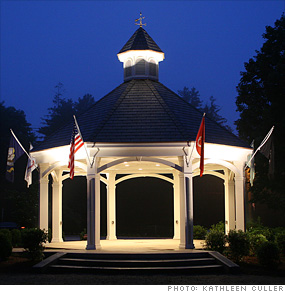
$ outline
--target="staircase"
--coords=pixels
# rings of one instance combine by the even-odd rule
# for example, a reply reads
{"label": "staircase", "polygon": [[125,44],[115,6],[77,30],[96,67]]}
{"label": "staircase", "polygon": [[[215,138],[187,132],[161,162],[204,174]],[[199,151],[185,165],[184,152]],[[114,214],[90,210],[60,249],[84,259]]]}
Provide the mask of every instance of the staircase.
{"label": "staircase", "polygon": [[86,273],[110,271],[125,271],[129,272],[134,271],[186,271],[190,273],[220,273],[230,268],[225,262],[230,262],[235,268],[239,266],[234,264],[219,254],[214,252],[208,252],[200,251],[202,252],[180,253],[146,253],[144,254],[136,253],[137,254],[129,253],[59,253],[55,254],[33,267],[39,271],[47,271],[52,273],[65,272],[82,272]]}

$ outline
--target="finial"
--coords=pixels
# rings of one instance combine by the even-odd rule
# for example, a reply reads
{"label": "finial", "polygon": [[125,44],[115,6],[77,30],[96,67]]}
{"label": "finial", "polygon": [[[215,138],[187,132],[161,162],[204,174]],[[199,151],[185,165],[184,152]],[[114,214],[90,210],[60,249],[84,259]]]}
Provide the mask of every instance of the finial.
{"label": "finial", "polygon": [[[146,17],[142,17],[142,13],[140,11],[140,17],[139,18],[135,20],[135,22],[136,25],[140,25],[141,28],[144,24],[146,27],[146,23],[142,23],[142,20]],[[140,23],[136,23],[138,20],[139,22]]]}

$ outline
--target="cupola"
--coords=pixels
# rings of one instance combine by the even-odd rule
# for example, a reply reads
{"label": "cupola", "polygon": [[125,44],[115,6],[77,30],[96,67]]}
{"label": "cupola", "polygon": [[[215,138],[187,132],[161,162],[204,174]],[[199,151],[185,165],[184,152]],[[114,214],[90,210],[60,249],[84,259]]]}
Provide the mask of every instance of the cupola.
{"label": "cupola", "polygon": [[132,79],[150,79],[158,81],[159,71],[159,62],[164,60],[164,54],[157,44],[155,42],[143,28],[142,20],[143,18],[140,13],[139,23],[135,23],[140,26],[122,48],[117,55],[119,60],[123,62],[124,72],[124,82]]}

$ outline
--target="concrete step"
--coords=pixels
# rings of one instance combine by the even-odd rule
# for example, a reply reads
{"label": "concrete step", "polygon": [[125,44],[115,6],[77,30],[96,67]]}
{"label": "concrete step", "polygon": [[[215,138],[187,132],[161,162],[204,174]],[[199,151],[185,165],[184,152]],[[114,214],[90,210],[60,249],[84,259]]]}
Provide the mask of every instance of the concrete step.
{"label": "concrete step", "polygon": [[191,259],[187,258],[183,259],[122,259],[116,260],[118,259],[85,259],[79,258],[61,257],[58,262],[59,265],[82,266],[94,266],[99,265],[103,267],[148,267],[146,266],[153,267],[163,267],[167,266],[171,267],[180,266],[190,266],[211,265],[215,264],[215,259],[210,257],[204,258],[195,258]]}
{"label": "concrete step", "polygon": [[120,267],[112,266],[80,266],[64,265],[56,264],[50,266],[51,272],[83,272],[106,271],[187,271],[203,273],[207,273],[212,272],[212,273],[223,272],[223,265],[211,265],[191,266],[176,266],[172,267],[168,266],[158,267],[152,267],[148,266],[142,267],[128,267],[118,266]]}
{"label": "concrete step", "polygon": [[52,273],[57,272],[69,273],[70,272],[88,272],[100,271],[104,272],[111,271],[117,272],[122,271],[166,271],[188,271],[191,273],[221,273],[226,271],[230,272],[238,270],[238,266],[223,256],[216,252],[200,251],[202,252],[195,252],[181,253],[177,252],[169,253],[113,253],[72,253],[58,253],[54,254],[33,267],[40,272],[48,271]]}

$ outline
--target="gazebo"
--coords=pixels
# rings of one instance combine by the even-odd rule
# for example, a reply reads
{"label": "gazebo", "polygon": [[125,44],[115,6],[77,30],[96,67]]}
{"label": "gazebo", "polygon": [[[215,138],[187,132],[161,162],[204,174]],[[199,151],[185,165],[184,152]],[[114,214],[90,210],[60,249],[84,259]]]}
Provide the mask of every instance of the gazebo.
{"label": "gazebo", "polygon": [[[164,58],[164,53],[141,25],[118,53],[119,60],[123,63],[124,73],[124,82],[98,101],[84,113],[76,118],[87,150],[88,157],[83,146],[75,155],[75,176],[87,176],[87,250],[100,249],[100,181],[105,183],[107,187],[107,240],[116,240],[116,185],[125,180],[143,177],[155,177],[173,184],[173,213],[174,239],[180,239],[179,247],[185,249],[193,249],[193,177],[199,174],[199,165],[200,157],[194,148],[195,140],[203,114],[165,86],[159,82],[159,64]],[[205,173],[218,177],[224,181],[225,219],[226,233],[233,229],[245,230],[244,166],[251,149],[248,145],[226,129],[206,116],[205,121],[206,134],[205,143]],[[40,185],[39,228],[48,230],[49,212],[48,195],[49,175],[52,175],[52,242],[62,242],[62,181],[69,178],[68,161],[71,135],[73,128],[73,122],[58,129],[31,152],[40,167]],[[92,159],[89,164],[88,155]]]}

